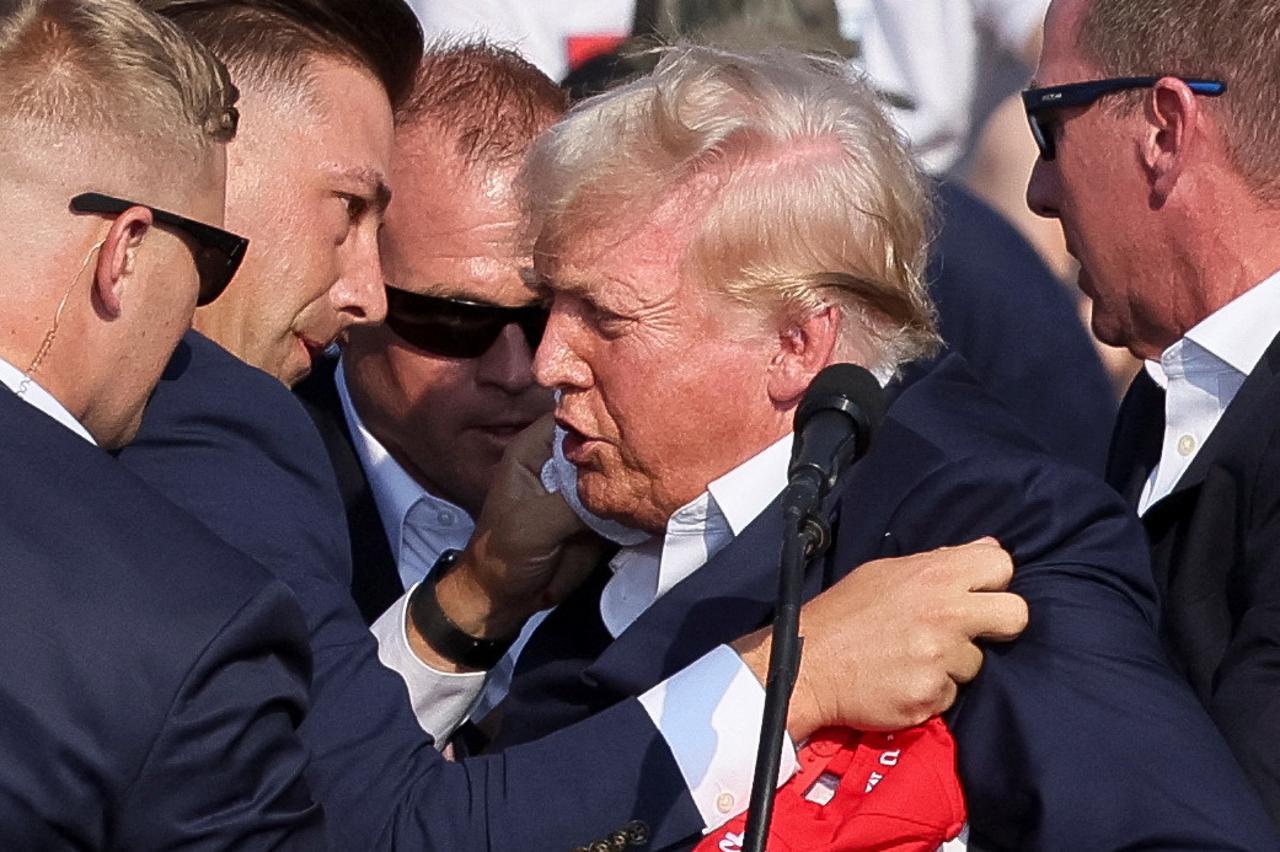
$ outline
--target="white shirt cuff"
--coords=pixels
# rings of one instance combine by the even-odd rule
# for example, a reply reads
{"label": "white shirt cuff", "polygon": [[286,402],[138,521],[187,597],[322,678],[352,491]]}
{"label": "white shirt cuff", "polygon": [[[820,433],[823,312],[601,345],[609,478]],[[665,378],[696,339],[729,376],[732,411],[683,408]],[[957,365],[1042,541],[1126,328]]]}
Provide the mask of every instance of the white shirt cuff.
{"label": "white shirt cuff", "polygon": [[[753,673],[730,647],[723,645],[638,697],[641,703],[670,748],[708,831],[718,827],[748,807],[764,704],[764,689]],[[778,784],[790,778],[797,770],[795,747],[789,736],[784,736]]]}
{"label": "white shirt cuff", "polygon": [[384,665],[400,674],[408,689],[411,705],[421,727],[434,738],[437,749],[442,749],[459,725],[465,720],[484,687],[486,672],[456,673],[441,672],[425,664],[412,650],[407,633],[407,603],[417,585],[416,583],[372,625],[371,630],[379,643],[379,659]]}

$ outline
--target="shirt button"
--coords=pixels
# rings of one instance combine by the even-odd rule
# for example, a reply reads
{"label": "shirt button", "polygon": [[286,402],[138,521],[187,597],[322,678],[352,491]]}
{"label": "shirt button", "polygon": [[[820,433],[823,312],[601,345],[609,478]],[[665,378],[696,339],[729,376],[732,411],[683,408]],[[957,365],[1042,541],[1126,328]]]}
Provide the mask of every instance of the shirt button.
{"label": "shirt button", "polygon": [[437,516],[437,519],[440,525],[447,527],[452,526],[454,522],[454,517],[452,513],[445,511],[440,511]]}
{"label": "shirt button", "polygon": [[1196,441],[1194,437],[1190,435],[1184,435],[1179,438],[1177,445],[1177,450],[1180,455],[1185,457],[1190,455],[1196,450]]}
{"label": "shirt button", "polygon": [[731,794],[726,792],[717,797],[716,803],[717,809],[723,814],[728,814],[733,811],[735,803],[735,797]]}

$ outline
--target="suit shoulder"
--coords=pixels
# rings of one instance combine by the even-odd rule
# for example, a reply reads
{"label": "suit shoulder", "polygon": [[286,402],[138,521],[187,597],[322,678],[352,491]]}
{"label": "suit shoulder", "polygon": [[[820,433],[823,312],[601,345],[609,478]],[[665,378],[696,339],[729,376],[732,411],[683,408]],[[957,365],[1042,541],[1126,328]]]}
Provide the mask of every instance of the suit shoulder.
{"label": "suit shoulder", "polygon": [[974,376],[961,355],[949,353],[930,363],[915,368],[919,376],[897,395],[888,410],[881,434],[909,433],[920,443],[932,449],[939,462],[979,456],[1029,456],[1048,463],[1048,459],[1042,446],[1015,423],[1016,419],[1006,407],[988,392]]}
{"label": "suit shoulder", "polygon": [[180,343],[150,401],[135,446],[143,446],[155,441],[167,445],[177,434],[196,439],[201,433],[220,435],[222,440],[241,445],[255,444],[273,448],[273,453],[290,456],[306,455],[309,464],[325,455],[312,421],[292,392],[273,376],[245,363],[210,340],[192,331]]}

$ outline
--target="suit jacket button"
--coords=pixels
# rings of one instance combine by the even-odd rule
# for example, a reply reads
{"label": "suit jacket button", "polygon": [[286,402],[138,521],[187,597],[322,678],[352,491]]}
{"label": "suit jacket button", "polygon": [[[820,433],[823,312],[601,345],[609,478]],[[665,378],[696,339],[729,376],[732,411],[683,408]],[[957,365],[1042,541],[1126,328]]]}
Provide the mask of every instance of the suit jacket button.
{"label": "suit jacket button", "polygon": [[650,830],[646,823],[640,820],[633,820],[624,827],[624,830],[627,834],[630,844],[635,847],[645,846],[650,842]]}

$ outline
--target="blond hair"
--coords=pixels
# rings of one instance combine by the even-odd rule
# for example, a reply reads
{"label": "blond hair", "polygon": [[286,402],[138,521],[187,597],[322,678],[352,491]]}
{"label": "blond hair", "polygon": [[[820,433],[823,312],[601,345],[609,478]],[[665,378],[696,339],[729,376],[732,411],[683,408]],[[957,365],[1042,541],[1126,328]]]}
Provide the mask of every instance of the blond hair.
{"label": "blond hair", "polygon": [[567,240],[604,227],[624,231],[620,216],[650,215],[658,205],[685,192],[695,199],[702,214],[683,258],[683,271],[749,306],[801,316],[835,305],[860,328],[842,328],[841,352],[846,356],[869,337],[875,344],[877,366],[887,372],[936,348],[935,318],[923,278],[927,249],[928,198],[923,181],[897,133],[881,113],[872,90],[840,63],[783,51],[749,55],[684,44],[668,50],[652,74],[581,103],[535,143],[526,166],[533,225],[539,229],[538,251],[552,253]]}
{"label": "blond hair", "polygon": [[140,159],[162,162],[180,152],[198,156],[212,145],[228,141],[236,134],[237,114],[234,105],[237,94],[224,67],[205,49],[168,22],[142,9],[132,0],[10,0],[0,14],[0,130],[45,139],[125,140]]}

